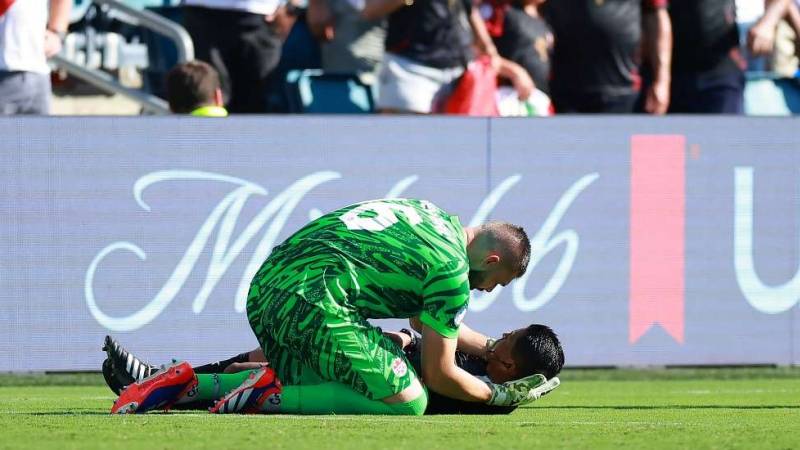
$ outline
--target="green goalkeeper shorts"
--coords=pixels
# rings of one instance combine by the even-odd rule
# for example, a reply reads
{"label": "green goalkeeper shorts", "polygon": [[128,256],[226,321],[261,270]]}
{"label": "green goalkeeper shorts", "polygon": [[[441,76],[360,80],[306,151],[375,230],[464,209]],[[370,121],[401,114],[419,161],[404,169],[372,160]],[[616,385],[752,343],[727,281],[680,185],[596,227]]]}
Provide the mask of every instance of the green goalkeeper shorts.
{"label": "green goalkeeper shorts", "polygon": [[400,347],[357,313],[337,308],[333,312],[319,305],[315,305],[295,293],[272,290],[263,291],[254,287],[250,293],[247,305],[248,320],[268,360],[281,381],[287,385],[315,384],[327,381],[339,381],[371,399],[380,399],[394,395],[409,387],[417,376]]}

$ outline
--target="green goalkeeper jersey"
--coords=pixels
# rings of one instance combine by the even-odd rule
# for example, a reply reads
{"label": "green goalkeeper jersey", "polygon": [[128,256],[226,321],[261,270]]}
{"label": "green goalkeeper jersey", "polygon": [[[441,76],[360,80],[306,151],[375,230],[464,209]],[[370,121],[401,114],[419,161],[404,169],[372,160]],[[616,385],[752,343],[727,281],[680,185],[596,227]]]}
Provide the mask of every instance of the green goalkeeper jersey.
{"label": "green goalkeeper jersey", "polygon": [[250,297],[263,297],[269,291],[292,292],[304,300],[340,317],[383,318],[403,318],[419,316],[421,321],[445,337],[455,338],[469,300],[469,263],[466,250],[466,237],[459,220],[427,201],[407,199],[389,199],[358,203],[327,214],[311,222],[274,249],[253,280]]}

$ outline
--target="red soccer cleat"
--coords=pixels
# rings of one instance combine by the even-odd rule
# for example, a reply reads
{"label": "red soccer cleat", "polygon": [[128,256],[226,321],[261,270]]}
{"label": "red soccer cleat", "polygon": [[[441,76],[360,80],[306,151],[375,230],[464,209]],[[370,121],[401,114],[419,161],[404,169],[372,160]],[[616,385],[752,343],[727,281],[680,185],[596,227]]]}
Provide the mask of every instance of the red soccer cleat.
{"label": "red soccer cleat", "polygon": [[152,375],[139,382],[132,384],[122,391],[119,398],[115,401],[111,411],[112,414],[141,413],[155,409],[168,410],[178,399],[197,386],[197,378],[190,364],[186,362],[175,362]]}
{"label": "red soccer cleat", "polygon": [[282,387],[272,368],[266,367],[253,371],[243,383],[220,399],[208,412],[213,413],[237,413],[252,414],[273,409],[277,410],[280,403],[280,395],[282,391]]}

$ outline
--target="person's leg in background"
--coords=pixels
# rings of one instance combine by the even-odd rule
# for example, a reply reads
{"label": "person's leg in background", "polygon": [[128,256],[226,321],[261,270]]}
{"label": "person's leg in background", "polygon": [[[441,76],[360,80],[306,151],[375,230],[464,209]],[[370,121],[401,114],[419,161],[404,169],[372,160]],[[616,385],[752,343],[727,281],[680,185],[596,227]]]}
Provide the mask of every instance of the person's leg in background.
{"label": "person's leg in background", "polygon": [[671,90],[671,101],[669,113],[707,114],[744,114],[744,89],[745,79],[742,70],[724,70],[697,74],[693,73],[673,74]]}
{"label": "person's leg in background", "polygon": [[685,114],[698,113],[695,109],[697,102],[697,97],[696,78],[693,74],[683,73],[673,73],[670,88],[670,104],[668,110],[668,114]]}
{"label": "person's leg in background", "polygon": [[51,91],[50,74],[20,71],[0,71],[0,115],[24,114],[47,115],[50,111]]}
{"label": "person's leg in background", "polygon": [[224,37],[227,33],[219,33],[218,30],[228,28],[227,15],[212,9],[194,6],[185,6],[183,10],[184,18],[184,24],[192,39],[194,45],[195,59],[203,61],[213,66],[218,73],[223,94],[224,103],[228,104],[231,94],[231,84],[230,75],[223,59],[217,40]]}
{"label": "person's leg in background", "polygon": [[230,35],[230,39],[225,39],[225,46],[221,49],[224,60],[229,72],[231,83],[231,94],[228,110],[233,113],[261,113],[266,112],[267,85],[268,76],[277,66],[280,58],[282,42],[272,24],[266,22],[263,16],[255,14],[243,13],[238,13],[234,19],[237,32]]}
{"label": "person's leg in background", "polygon": [[[259,113],[266,111],[266,83],[268,75],[277,65],[280,57],[281,41],[272,25],[266,21],[263,15],[237,11],[189,6],[184,8],[184,23],[194,42],[196,58],[209,63],[218,71],[226,107],[230,113]],[[225,30],[224,34],[218,31]]]}
{"label": "person's leg in background", "polygon": [[606,95],[602,97],[602,102],[599,113],[608,114],[631,114],[635,112],[635,106],[640,93],[636,92],[631,92],[633,93],[628,93],[616,95]]}
{"label": "person's leg in background", "polygon": [[701,113],[724,114],[744,114],[744,87],[745,81],[744,74],[740,71],[732,71],[705,77],[698,79],[698,91],[696,111]]}
{"label": "person's leg in background", "polygon": [[582,94],[557,94],[552,97],[557,114],[626,114],[633,113],[635,109],[635,105],[639,94],[635,92],[634,93],[617,95],[595,94],[586,93]]}

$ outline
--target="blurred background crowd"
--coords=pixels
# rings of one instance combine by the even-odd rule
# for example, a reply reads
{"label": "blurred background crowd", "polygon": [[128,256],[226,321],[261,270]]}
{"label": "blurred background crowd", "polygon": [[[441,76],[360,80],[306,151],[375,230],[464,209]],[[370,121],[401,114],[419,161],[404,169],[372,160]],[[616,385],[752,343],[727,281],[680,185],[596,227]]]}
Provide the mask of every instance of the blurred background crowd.
{"label": "blurred background crowd", "polygon": [[566,113],[656,114],[689,113],[788,115],[800,111],[800,73],[798,67],[800,24],[800,0],[175,0],[0,0],[0,114],[47,114],[52,111],[53,93],[67,98],[98,91],[128,99],[143,113],[182,113],[207,116],[249,113],[404,113],[423,114],[465,111],[453,103],[480,103],[482,114],[510,116],[537,116]]}

